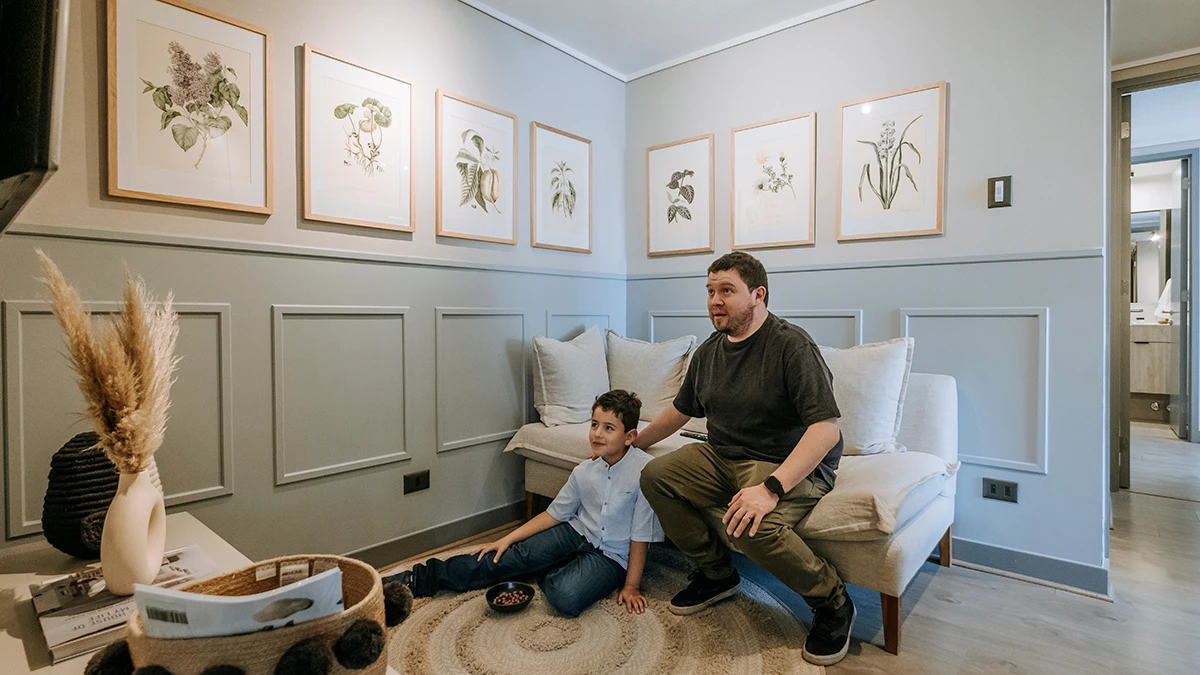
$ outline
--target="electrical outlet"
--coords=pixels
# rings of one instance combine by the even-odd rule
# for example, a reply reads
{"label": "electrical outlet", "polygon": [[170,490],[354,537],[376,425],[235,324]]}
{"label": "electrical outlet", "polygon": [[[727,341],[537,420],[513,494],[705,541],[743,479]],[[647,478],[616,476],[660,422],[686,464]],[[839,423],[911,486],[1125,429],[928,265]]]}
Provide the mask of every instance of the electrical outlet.
{"label": "electrical outlet", "polygon": [[982,497],[1015,503],[1018,501],[1018,486],[1017,482],[999,480],[986,477],[982,479],[983,487]]}
{"label": "electrical outlet", "polygon": [[430,487],[430,470],[424,470],[403,475],[403,494],[408,494],[413,492],[425,490]]}

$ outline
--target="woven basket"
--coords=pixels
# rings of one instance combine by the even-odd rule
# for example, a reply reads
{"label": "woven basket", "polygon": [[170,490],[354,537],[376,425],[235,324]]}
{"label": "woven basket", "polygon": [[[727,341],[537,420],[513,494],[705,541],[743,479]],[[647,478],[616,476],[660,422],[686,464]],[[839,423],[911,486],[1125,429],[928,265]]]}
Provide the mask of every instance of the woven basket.
{"label": "woven basket", "polygon": [[[384,600],[380,576],[374,568],[358,560],[338,556],[307,555],[281,557],[255,564],[236,571],[181,587],[184,591],[226,596],[250,595],[277,588],[276,576],[256,582],[257,570],[264,566],[305,561],[333,563],[341,567],[344,610],[338,614],[284,628],[232,636],[183,639],[160,639],[147,636],[139,615],[135,613],[128,621],[128,645],[135,667],[162,666],[175,675],[199,675],[208,668],[220,665],[237,666],[247,675],[273,675],[277,664],[285,652],[299,641],[315,637],[333,649],[336,642],[351,624],[361,619],[377,622],[387,636]],[[388,666],[386,645],[382,654],[369,666],[355,670],[344,667],[334,658],[331,675],[384,675]]]}

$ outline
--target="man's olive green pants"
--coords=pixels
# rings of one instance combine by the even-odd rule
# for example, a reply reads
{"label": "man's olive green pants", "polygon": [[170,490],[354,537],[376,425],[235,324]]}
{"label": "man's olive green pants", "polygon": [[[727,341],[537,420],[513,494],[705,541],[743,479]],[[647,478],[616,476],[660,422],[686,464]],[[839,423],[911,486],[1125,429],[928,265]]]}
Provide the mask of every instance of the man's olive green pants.
{"label": "man's olive green pants", "polygon": [[[780,464],[751,460],[732,460],[721,457],[708,443],[693,443],[651,461],[642,469],[641,490],[657,515],[667,537],[711,579],[725,578],[733,572],[731,552],[705,522],[701,513],[713,506],[725,510],[736,493],[743,488],[761,484]],[[749,525],[734,542],[740,551],[804,598],[811,607],[840,606],[844,600],[844,585],[833,566],[814,553],[794,530],[795,526],[831,488],[811,474],[791,489],[763,519],[755,535],[751,538]]]}

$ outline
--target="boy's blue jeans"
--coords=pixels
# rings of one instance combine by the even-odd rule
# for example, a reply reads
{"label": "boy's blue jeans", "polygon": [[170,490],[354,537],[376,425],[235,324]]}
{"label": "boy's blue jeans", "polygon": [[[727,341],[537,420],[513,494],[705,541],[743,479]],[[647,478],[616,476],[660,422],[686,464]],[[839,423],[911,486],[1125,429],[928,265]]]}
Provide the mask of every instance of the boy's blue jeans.
{"label": "boy's blue jeans", "polygon": [[549,605],[566,617],[576,617],[589,607],[623,585],[626,573],[619,563],[607,557],[591,544],[568,523],[563,522],[511,545],[502,555],[499,563],[493,562],[496,553],[488,551],[480,561],[475,554],[458,555],[445,560],[431,558],[426,563],[415,565],[412,570],[412,589],[417,597],[433,596],[438,590],[464,591],[484,588],[503,581],[540,577],[539,585]]}

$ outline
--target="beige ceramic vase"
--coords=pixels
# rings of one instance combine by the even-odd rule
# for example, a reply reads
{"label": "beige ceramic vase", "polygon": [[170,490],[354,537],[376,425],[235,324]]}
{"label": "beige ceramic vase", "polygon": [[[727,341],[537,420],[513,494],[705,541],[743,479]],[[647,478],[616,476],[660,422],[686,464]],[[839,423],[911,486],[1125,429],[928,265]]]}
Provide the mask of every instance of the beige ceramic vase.
{"label": "beige ceramic vase", "polygon": [[152,584],[161,566],[165,548],[166,518],[163,495],[157,483],[156,469],[152,464],[150,469],[135,474],[125,473],[120,474],[117,492],[108,510],[101,538],[101,565],[107,589],[117,595],[132,595],[135,584]]}

